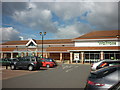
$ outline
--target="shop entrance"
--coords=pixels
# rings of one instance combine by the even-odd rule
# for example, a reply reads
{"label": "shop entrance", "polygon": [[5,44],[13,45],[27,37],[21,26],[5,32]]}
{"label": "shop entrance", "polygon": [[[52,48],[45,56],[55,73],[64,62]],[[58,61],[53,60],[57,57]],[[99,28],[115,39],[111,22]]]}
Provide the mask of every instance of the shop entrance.
{"label": "shop entrance", "polygon": [[94,63],[99,61],[100,59],[100,52],[96,52],[91,51],[87,52],[84,52],[85,57],[84,58],[84,63]]}

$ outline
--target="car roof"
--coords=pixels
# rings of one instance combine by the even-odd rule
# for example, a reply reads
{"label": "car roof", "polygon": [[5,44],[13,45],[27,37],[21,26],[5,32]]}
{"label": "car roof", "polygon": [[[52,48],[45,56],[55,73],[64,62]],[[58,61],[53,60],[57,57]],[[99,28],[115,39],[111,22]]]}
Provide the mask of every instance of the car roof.
{"label": "car roof", "polygon": [[120,62],[120,60],[102,60],[99,62]]}

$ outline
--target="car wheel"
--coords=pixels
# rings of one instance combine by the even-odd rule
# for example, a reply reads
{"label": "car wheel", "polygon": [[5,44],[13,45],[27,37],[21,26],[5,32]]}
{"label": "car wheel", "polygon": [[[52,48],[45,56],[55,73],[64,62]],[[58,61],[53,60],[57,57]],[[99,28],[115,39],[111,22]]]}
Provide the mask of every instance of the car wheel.
{"label": "car wheel", "polygon": [[45,66],[48,68],[50,68],[50,65],[48,64]]}
{"label": "car wheel", "polygon": [[15,65],[11,65],[11,70],[15,70]]}
{"label": "car wheel", "polygon": [[31,65],[29,65],[28,68],[29,71],[32,71],[33,70],[33,66]]}

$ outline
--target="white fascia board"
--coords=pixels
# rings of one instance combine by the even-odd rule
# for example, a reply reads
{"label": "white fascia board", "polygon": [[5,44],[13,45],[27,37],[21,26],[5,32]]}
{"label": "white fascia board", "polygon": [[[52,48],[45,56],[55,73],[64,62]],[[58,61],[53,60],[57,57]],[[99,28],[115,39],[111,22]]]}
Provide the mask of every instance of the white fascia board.
{"label": "white fascia board", "polygon": [[64,52],[68,52],[70,51],[46,51],[50,53],[50,52],[53,53],[57,53]]}
{"label": "white fascia board", "polygon": [[34,39],[30,39],[28,43],[25,45],[28,46],[32,41],[35,46],[37,46],[37,44],[32,40]]}
{"label": "white fascia board", "polygon": [[118,40],[118,38],[112,38],[108,39],[76,39],[72,41],[95,41],[108,40]]}
{"label": "white fascia board", "polygon": [[118,50],[68,50],[69,52],[72,51],[120,51]]}

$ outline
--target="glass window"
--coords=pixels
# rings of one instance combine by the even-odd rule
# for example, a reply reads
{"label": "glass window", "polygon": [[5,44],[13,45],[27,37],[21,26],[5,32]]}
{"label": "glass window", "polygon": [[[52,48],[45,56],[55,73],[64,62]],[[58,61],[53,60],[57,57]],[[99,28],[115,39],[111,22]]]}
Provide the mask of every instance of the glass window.
{"label": "glass window", "polygon": [[110,59],[109,54],[105,54],[105,59]]}
{"label": "glass window", "polygon": [[95,54],[95,59],[100,59],[100,55],[99,54]]}
{"label": "glass window", "polygon": [[46,60],[41,60],[43,62]]}
{"label": "glass window", "polygon": [[116,54],[116,59],[120,59],[120,54]]}
{"label": "glass window", "polygon": [[35,61],[36,60],[35,56],[34,58],[31,58],[31,61]]}
{"label": "glass window", "polygon": [[90,59],[94,59],[94,54],[90,54]]}
{"label": "glass window", "polygon": [[89,54],[85,54],[85,59],[89,59]]}
{"label": "glass window", "polygon": [[117,62],[113,63],[109,63],[109,66],[118,65],[120,65],[120,62]]}
{"label": "glass window", "polygon": [[120,55],[119,52],[115,51],[117,52],[104,52],[105,58],[106,59],[120,59]]}
{"label": "glass window", "polygon": [[18,58],[20,62],[21,60],[22,62],[22,58]]}
{"label": "glass window", "polygon": [[117,70],[115,69],[117,68],[113,68],[111,69],[106,70],[96,73],[97,74],[92,73],[89,77],[90,78],[100,78],[104,77],[109,74]]}
{"label": "glass window", "polygon": [[92,72],[89,76],[89,78],[97,78],[97,75],[93,73]]}

